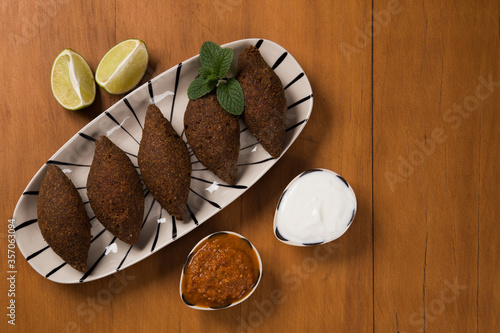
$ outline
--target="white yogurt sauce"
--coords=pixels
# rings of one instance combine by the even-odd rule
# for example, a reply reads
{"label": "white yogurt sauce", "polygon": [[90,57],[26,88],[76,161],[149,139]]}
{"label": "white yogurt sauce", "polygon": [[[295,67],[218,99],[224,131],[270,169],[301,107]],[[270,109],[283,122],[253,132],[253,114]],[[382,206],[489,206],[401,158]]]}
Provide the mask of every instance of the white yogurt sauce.
{"label": "white yogurt sauce", "polygon": [[292,181],[283,194],[278,205],[275,220],[275,229],[279,230],[280,235],[291,243],[298,243],[295,245],[304,245],[331,241],[339,237],[346,231],[354,216],[357,204],[355,195],[351,187],[346,184],[336,173],[325,169],[314,169],[304,173]]}

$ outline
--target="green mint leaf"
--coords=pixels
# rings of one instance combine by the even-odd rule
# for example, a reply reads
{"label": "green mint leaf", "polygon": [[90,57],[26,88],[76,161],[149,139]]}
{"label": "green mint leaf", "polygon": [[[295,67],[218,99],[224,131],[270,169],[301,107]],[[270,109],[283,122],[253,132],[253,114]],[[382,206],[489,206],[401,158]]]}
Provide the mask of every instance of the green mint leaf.
{"label": "green mint leaf", "polygon": [[214,64],[217,66],[213,69],[216,69],[218,76],[220,79],[224,78],[229,70],[232,63],[233,58],[233,54],[234,54],[232,49],[224,48],[222,48],[216,52],[214,59]]}
{"label": "green mint leaf", "polygon": [[239,115],[243,112],[244,106],[244,96],[243,91],[238,81],[234,78],[230,78],[225,82],[220,82],[217,88],[217,97],[220,104],[226,111],[234,115]]}
{"label": "green mint leaf", "polygon": [[194,100],[203,96],[210,92],[214,89],[217,84],[218,80],[208,80],[208,81],[200,76],[200,77],[195,78],[191,83],[187,91],[189,99]]}
{"label": "green mint leaf", "polygon": [[203,78],[205,83],[213,85],[212,89],[217,85],[218,81],[217,76],[214,74],[211,75]]}
{"label": "green mint leaf", "polygon": [[203,43],[200,49],[200,59],[201,65],[208,68],[213,69],[216,74],[217,72],[214,67],[214,63],[213,59],[215,58],[215,54],[222,48],[219,45],[213,42],[209,41]]}
{"label": "green mint leaf", "polygon": [[201,66],[203,67],[200,67],[199,71],[198,71],[201,77],[207,78],[208,77],[214,76],[215,79],[217,77],[217,73],[210,68],[205,66]]}

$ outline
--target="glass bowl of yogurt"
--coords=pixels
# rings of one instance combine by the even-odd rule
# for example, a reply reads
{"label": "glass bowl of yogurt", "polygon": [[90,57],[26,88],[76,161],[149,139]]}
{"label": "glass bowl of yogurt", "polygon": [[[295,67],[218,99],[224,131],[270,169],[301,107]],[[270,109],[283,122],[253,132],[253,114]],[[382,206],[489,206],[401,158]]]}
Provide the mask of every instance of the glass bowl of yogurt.
{"label": "glass bowl of yogurt", "polygon": [[278,202],[274,219],[274,232],[277,239],[284,243],[295,246],[309,246],[323,244],[337,239],[345,233],[351,224],[356,214],[357,206],[356,196],[352,188],[345,179],[336,173],[327,169],[318,168],[305,171],[292,180],[283,192]]}

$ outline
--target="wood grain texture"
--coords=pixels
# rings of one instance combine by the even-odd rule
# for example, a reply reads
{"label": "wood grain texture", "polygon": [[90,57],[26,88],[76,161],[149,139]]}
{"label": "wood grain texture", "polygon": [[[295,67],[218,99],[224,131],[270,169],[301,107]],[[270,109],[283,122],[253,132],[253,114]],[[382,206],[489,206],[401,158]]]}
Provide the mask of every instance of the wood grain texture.
{"label": "wood grain texture", "polygon": [[[498,331],[499,288],[491,283],[498,275],[498,259],[494,257],[498,247],[498,227],[491,222],[498,219],[498,209],[492,206],[499,196],[488,189],[492,182],[498,184],[498,178],[491,172],[498,160],[493,126],[498,130],[498,86],[489,91],[481,82],[490,78],[496,82],[500,80],[498,53],[498,3],[459,1],[445,3],[425,2],[404,2],[402,10],[374,40],[373,69],[374,155],[373,159],[374,227],[374,268],[375,330],[445,332],[452,331],[477,332]],[[375,2],[374,14],[384,9],[384,3]]]}
{"label": "wood grain texture", "polygon": [[[19,196],[40,166],[82,127],[121,98],[99,90],[93,106],[75,113],[61,108],[50,92],[50,70],[56,55],[68,46],[83,55],[94,71],[105,52],[121,40],[138,37],[146,42],[151,57],[144,82],[196,54],[206,39],[222,44],[239,39],[257,37],[272,40],[286,48],[300,63],[312,84],[315,108],[302,134],[276,165],[245,194],[194,231],[141,262],[111,276],[88,283],[73,285],[55,284],[36,273],[18,251],[16,261],[16,328],[6,323],[9,283],[4,277],[0,283],[0,304],[3,309],[0,331],[90,332],[186,331],[195,332],[376,332],[500,332],[500,229],[498,225],[500,193],[500,126],[498,108],[500,103],[499,2],[490,0],[433,2],[429,1],[364,0],[272,1],[223,0],[213,1],[89,2],[81,0],[42,0],[38,2],[5,0],[0,5],[0,103],[2,146],[0,144],[3,198],[1,204],[0,269],[7,277],[7,225]],[[221,230],[231,230],[247,236],[259,250],[265,267],[261,284],[249,300],[234,308],[210,312],[195,311],[183,305],[178,292],[180,271],[189,251],[204,235]],[[328,168],[342,175],[352,185],[358,200],[358,215],[346,234],[331,244],[309,248],[294,248],[276,241],[272,229],[274,212],[280,193],[299,172],[316,167]]]}

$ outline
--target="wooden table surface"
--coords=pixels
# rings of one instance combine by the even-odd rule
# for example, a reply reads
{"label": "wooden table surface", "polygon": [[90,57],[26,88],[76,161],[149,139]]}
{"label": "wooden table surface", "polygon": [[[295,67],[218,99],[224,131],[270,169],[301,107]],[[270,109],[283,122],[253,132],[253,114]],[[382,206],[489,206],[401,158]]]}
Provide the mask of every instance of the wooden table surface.
{"label": "wooden table surface", "polygon": [[[404,0],[302,1],[99,1],[67,0],[5,1],[0,4],[0,80],[2,225],[0,232],[1,266],[0,298],[2,311],[0,331],[18,332],[174,332],[339,332],[500,332],[500,158],[500,49],[499,2],[491,0],[408,1]],[[73,285],[56,284],[37,274],[17,249],[15,283],[15,296],[9,296],[10,285],[7,278],[8,221],[24,188],[42,164],[76,132],[123,96],[111,96],[99,88],[94,105],[76,113],[61,108],[50,91],[50,70],[56,55],[68,46],[84,56],[94,71],[107,49],[128,38],[144,39],[150,53],[148,79],[195,55],[204,41],[211,40],[221,44],[249,37],[267,38],[285,47],[302,66],[312,85],[315,100],[312,116],[296,142],[260,181],[233,203],[191,233],[130,268],[97,281]],[[233,230],[250,238],[263,256],[264,273],[261,283],[249,300],[234,308],[210,312],[191,310],[183,304],[178,294],[179,273],[189,251],[203,236],[219,230]],[[357,193],[358,213],[349,231],[336,242],[318,247],[297,248],[284,245],[275,239],[272,230],[274,212],[280,193],[295,175],[314,167],[328,168],[344,176]],[[15,299],[15,328],[8,323],[9,300]]]}

